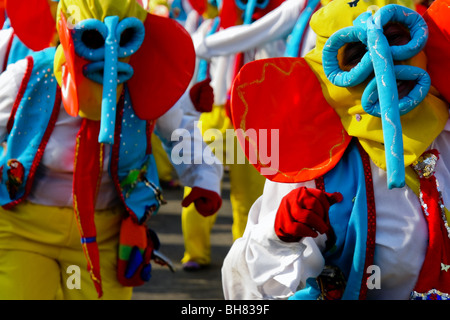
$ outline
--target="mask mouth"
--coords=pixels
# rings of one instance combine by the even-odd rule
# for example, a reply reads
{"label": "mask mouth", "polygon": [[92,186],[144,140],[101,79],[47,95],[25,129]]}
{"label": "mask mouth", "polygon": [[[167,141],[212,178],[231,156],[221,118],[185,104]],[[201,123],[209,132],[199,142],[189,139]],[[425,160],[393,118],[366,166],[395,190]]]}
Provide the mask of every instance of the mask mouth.
{"label": "mask mouth", "polygon": [[[88,64],[84,66],[83,71],[83,75],[87,78],[95,82],[100,84],[104,84],[105,78],[105,61],[98,61],[94,62]],[[129,64],[122,62],[117,62],[117,70],[115,70],[117,73],[117,84],[121,84],[129,80],[133,76],[134,72],[133,68]],[[111,73],[115,71],[111,70]]]}

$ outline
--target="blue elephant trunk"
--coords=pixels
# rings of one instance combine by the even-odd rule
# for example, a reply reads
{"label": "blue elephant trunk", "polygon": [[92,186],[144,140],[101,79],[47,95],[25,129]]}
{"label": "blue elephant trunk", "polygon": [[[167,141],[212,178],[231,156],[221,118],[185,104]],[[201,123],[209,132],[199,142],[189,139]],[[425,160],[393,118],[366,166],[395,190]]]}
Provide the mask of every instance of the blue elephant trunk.
{"label": "blue elephant trunk", "polygon": [[101,111],[101,122],[99,138],[99,143],[114,144],[114,136],[116,116],[117,93],[118,79],[118,71],[116,67],[118,64],[118,51],[119,45],[116,34],[117,26],[119,22],[119,17],[115,16],[106,17],[104,22],[109,31],[107,38],[105,40],[104,78],[103,87],[103,91]]}
{"label": "blue elephant trunk", "polygon": [[389,189],[396,188],[402,188],[405,184],[405,173],[403,144],[401,123],[400,119],[399,102],[394,65],[389,43],[383,33],[383,27],[371,23],[368,27],[368,47],[373,63],[376,80],[378,89],[382,124],[386,158],[387,183]]}
{"label": "blue elephant trunk", "polygon": [[252,18],[256,7],[257,1],[258,0],[249,0],[246,6],[243,23],[246,25],[252,23]]}

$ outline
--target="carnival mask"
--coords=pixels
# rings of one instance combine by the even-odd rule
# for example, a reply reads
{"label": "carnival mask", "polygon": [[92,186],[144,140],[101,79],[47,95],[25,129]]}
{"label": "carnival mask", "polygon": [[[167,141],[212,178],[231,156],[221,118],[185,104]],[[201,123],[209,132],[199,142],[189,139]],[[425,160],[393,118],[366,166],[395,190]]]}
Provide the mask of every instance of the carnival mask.
{"label": "carnival mask", "polygon": [[193,75],[195,54],[189,35],[173,20],[149,14],[134,0],[118,1],[102,1],[94,0],[88,1],[67,0],[61,1],[58,11],[58,28],[61,44],[58,48],[55,57],[55,75],[62,89],[64,107],[70,115],[101,121],[99,142],[113,145],[116,114],[116,105],[123,90],[123,85],[127,85],[131,98],[134,111],[139,118],[145,120],[155,120],[172,107],[185,91]]}

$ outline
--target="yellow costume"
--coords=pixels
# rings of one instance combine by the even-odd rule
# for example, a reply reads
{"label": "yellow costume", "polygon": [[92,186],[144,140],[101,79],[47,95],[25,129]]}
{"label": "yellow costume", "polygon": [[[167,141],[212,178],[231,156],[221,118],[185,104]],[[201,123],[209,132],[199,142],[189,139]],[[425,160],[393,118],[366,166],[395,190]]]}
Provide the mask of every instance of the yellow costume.
{"label": "yellow costume", "polygon": [[[29,203],[21,204],[20,211],[13,209],[11,213],[0,208],[0,263],[3,267],[0,271],[0,299],[29,300],[48,300],[57,298],[72,299],[97,299],[97,293],[91,282],[89,274],[84,270],[85,258],[81,245],[79,233],[72,208],[44,206]],[[119,240],[119,231],[122,214],[121,210],[114,209],[108,210],[96,211],[95,220],[98,232],[98,243],[101,254],[100,264],[102,269],[104,295],[102,299],[130,299],[132,294],[132,287],[124,287],[116,281],[116,269],[115,265]]]}
{"label": "yellow costume", "polygon": [[[209,129],[218,129],[224,138],[222,142],[214,141],[214,146],[222,143],[224,152],[223,156],[218,154],[216,149],[216,156],[220,159],[225,159],[224,164],[229,167],[230,187],[230,197],[233,213],[233,223],[232,230],[233,240],[240,238],[243,234],[246,226],[248,213],[252,205],[262,193],[265,180],[252,165],[247,162],[244,165],[235,160],[243,158],[242,151],[236,139],[232,144],[225,139],[230,138],[230,134],[227,135],[227,129],[232,131],[232,125],[230,120],[227,115],[223,106],[214,106],[212,111],[208,113],[203,113],[200,118],[201,129],[203,134]],[[185,253],[181,263],[185,263],[192,261],[202,265],[206,265],[210,264],[210,234],[216,220],[216,215],[204,217],[197,212],[194,205],[182,209],[182,228],[185,246]],[[204,135],[205,142],[211,145],[213,142]],[[235,151],[227,150],[227,145],[233,145]],[[185,188],[185,196],[190,192],[190,188]],[[230,155],[234,155],[233,159]]]}

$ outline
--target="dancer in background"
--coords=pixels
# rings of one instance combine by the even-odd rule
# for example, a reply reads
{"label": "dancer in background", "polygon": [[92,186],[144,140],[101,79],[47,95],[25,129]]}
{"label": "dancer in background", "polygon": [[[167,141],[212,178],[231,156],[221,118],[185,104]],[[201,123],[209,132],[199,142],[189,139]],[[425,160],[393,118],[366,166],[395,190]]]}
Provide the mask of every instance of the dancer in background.
{"label": "dancer in background", "polygon": [[[265,179],[248,163],[241,160],[244,156],[233,135],[228,134],[232,129],[229,108],[229,92],[236,73],[243,64],[256,59],[281,56],[285,55],[290,46],[297,56],[310,50],[314,41],[314,35],[308,28],[309,17],[321,4],[317,1],[308,1],[300,0],[255,2],[250,1],[246,4],[240,1],[227,0],[217,3],[220,12],[218,17],[206,19],[192,36],[196,49],[198,70],[195,78],[199,81],[209,81],[214,90],[214,106],[211,112],[203,113],[200,118],[203,133],[213,130],[221,134],[204,136],[205,141],[214,147],[216,154],[228,168],[230,179],[230,197],[233,213],[232,240],[241,238],[245,228],[249,209],[262,192]],[[197,270],[210,264],[210,234],[217,216],[201,217],[192,206],[182,210],[182,222],[185,245],[185,254],[182,261],[186,270]],[[193,1],[193,6],[200,13],[209,12],[210,2],[207,7],[202,1]],[[302,23],[297,26],[299,19]]]}

